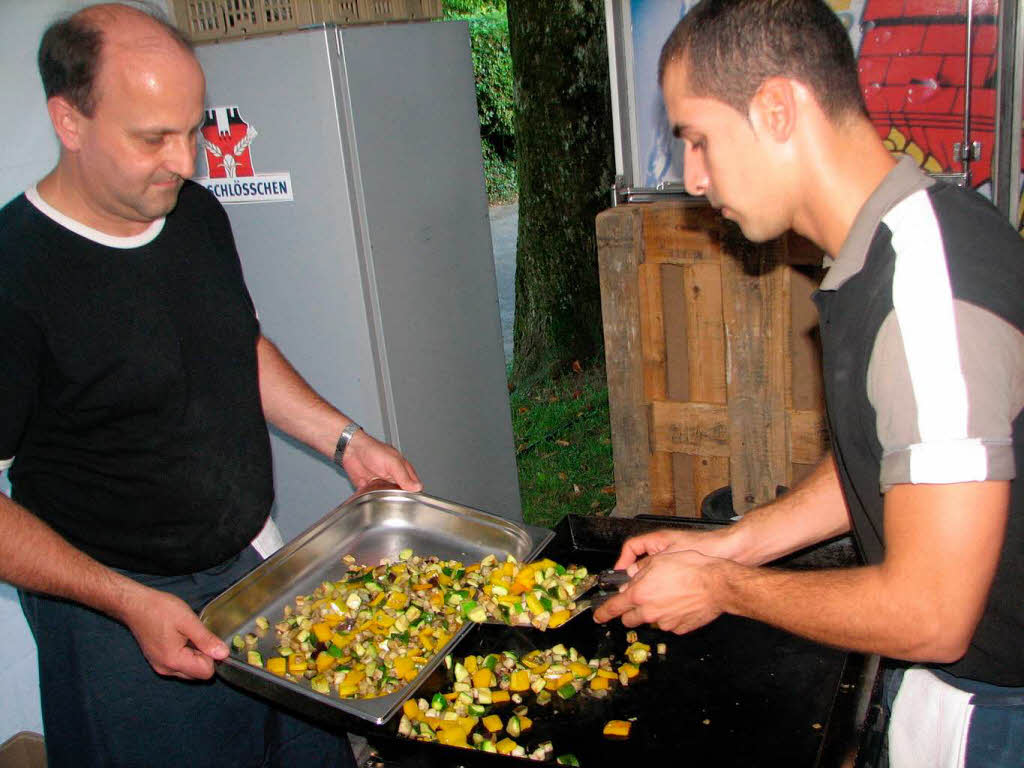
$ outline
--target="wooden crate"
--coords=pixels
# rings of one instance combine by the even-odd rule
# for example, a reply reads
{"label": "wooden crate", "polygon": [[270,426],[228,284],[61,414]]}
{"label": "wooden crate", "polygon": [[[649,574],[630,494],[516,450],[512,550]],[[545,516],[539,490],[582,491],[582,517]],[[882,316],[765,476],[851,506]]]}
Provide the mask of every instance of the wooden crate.
{"label": "wooden crate", "polygon": [[778,486],[791,486],[810,471],[827,449],[816,310],[810,298],[820,279],[821,252],[795,235],[755,247],[705,203],[680,201],[618,206],[601,213],[596,219],[618,516],[650,513],[699,517],[700,503],[711,492],[731,485],[736,512],[773,499]]}
{"label": "wooden crate", "polygon": [[177,26],[193,42],[200,43],[294,30],[319,23],[351,24],[434,19],[442,17],[441,0],[174,0],[174,14]]}

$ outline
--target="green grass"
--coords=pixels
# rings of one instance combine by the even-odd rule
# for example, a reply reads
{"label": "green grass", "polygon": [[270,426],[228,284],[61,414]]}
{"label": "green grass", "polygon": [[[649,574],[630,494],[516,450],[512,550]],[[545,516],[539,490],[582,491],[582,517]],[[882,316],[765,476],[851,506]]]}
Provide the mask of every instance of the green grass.
{"label": "green grass", "polygon": [[510,396],[524,519],[527,523],[544,527],[554,527],[566,514],[591,515],[607,515],[615,505],[613,464],[608,406],[608,395],[603,366],[577,372],[573,372],[558,379],[546,379],[516,389]]}

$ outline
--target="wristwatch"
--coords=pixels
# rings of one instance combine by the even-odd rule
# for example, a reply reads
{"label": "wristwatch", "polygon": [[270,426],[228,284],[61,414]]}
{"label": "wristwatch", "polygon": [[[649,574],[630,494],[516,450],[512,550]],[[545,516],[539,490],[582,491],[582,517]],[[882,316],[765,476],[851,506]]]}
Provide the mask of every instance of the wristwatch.
{"label": "wristwatch", "polygon": [[334,463],[341,467],[344,453],[350,441],[356,432],[363,428],[352,420],[343,430],[338,439],[333,459]]}

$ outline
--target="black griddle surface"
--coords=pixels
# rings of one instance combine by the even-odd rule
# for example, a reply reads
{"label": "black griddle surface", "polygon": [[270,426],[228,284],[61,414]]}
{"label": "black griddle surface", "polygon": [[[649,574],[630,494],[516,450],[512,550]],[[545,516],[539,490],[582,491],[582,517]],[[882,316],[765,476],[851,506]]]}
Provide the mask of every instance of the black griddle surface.
{"label": "black griddle surface", "polygon": [[[530,750],[545,739],[553,742],[556,756],[573,752],[585,767],[616,765],[666,766],[693,762],[703,766],[819,766],[830,728],[836,700],[851,696],[849,659],[862,660],[759,623],[725,615],[697,631],[681,636],[646,627],[636,628],[640,640],[652,646],[652,656],[627,688],[614,684],[609,698],[598,700],[585,695],[539,707],[528,693],[525,702],[535,726],[517,740]],[[511,650],[521,653],[562,643],[588,657],[611,655],[624,662],[627,629],[618,621],[598,626],[587,612],[562,627],[548,632],[480,625],[456,647],[455,658]],[[595,570],[613,566],[624,538],[680,519],[632,520],[569,518],[561,523],[544,555],[562,563],[578,563]],[[384,759],[403,765],[524,765],[517,759],[408,740],[397,735],[397,719],[366,736]],[[849,541],[839,541],[789,559],[787,566],[796,568],[848,565],[855,561]],[[629,739],[612,741],[601,734],[608,719],[635,719]],[[442,666],[415,695],[429,698],[435,691],[451,689],[450,673]],[[493,709],[505,720],[514,705],[506,704]],[[662,657],[654,652],[658,643],[666,643],[667,653]],[[682,525],[708,526],[692,520]]]}

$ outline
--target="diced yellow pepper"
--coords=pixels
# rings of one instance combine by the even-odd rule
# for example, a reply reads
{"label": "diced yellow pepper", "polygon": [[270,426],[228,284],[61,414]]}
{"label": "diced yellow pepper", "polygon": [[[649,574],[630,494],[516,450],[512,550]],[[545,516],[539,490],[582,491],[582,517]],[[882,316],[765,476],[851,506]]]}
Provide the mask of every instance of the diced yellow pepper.
{"label": "diced yellow pepper", "polygon": [[402,656],[395,659],[393,663],[393,668],[397,676],[404,678],[408,672],[414,669],[414,662],[409,656]]}
{"label": "diced yellow pepper", "polygon": [[521,661],[526,667],[531,669],[535,668],[541,664],[542,653],[538,650],[534,650],[522,657]]}
{"label": "diced yellow pepper", "polygon": [[439,593],[434,593],[429,600],[430,603],[433,608],[440,608],[443,604],[443,596]]}
{"label": "diced yellow pepper", "polygon": [[382,611],[379,611],[375,614],[374,619],[378,626],[385,628],[392,626],[395,622],[395,618]]}
{"label": "diced yellow pepper", "polygon": [[403,712],[409,719],[414,721],[420,719],[421,715],[421,711],[413,699],[407,699],[403,704]]}
{"label": "diced yellow pepper", "polygon": [[530,674],[528,670],[515,670],[511,675],[509,688],[513,691],[525,691],[530,689]]}
{"label": "diced yellow pepper", "polygon": [[459,717],[457,721],[461,727],[463,727],[467,733],[470,733],[480,720],[480,717],[470,716]]}
{"label": "diced yellow pepper", "polygon": [[451,725],[442,729],[438,734],[438,742],[445,745],[457,747],[467,747],[467,731],[460,725]]}
{"label": "diced yellow pepper", "polygon": [[481,721],[484,728],[492,732],[498,732],[503,729],[504,725],[500,717],[497,715],[492,714],[485,717]]}
{"label": "diced yellow pepper", "polygon": [[563,609],[552,613],[548,625],[549,629],[557,628],[566,622],[571,616],[571,611]]}
{"label": "diced yellow pepper", "polygon": [[282,657],[273,657],[266,662],[266,670],[276,675],[283,676],[286,671],[286,660]]}
{"label": "diced yellow pepper", "polygon": [[537,597],[533,593],[526,595],[526,600],[527,606],[531,613],[536,614],[544,613],[544,608]]}
{"label": "diced yellow pepper", "polygon": [[604,727],[603,734],[609,736],[628,737],[631,727],[631,722],[622,720],[610,720]]}
{"label": "diced yellow pepper", "polygon": [[508,691],[499,689],[492,692],[492,704],[498,704],[510,701],[510,695]]}
{"label": "diced yellow pepper", "polygon": [[474,674],[478,670],[477,659],[475,656],[467,656],[464,661],[463,664],[465,668],[470,674]]}
{"label": "diced yellow pepper", "polygon": [[351,643],[354,638],[354,633],[348,633],[340,634],[338,633],[332,633],[330,639],[331,643],[340,648],[344,648]]}
{"label": "diced yellow pepper", "polygon": [[495,685],[494,673],[489,669],[485,667],[477,670],[472,676],[473,687],[480,688],[489,688]]}
{"label": "diced yellow pepper", "polygon": [[365,677],[365,672],[361,669],[353,669],[347,672],[343,680],[343,684],[348,685],[353,685],[357,686]]}
{"label": "diced yellow pepper", "polygon": [[555,689],[559,688],[571,682],[574,678],[573,673],[567,672],[557,679]]}
{"label": "diced yellow pepper", "polygon": [[355,695],[358,691],[358,686],[343,683],[338,686],[338,693],[340,697],[350,697]]}
{"label": "diced yellow pepper", "polygon": [[304,673],[308,668],[305,655],[295,653],[288,657],[288,672],[294,675],[298,675]]}
{"label": "diced yellow pepper", "polygon": [[313,624],[312,629],[318,641],[322,643],[330,639],[331,635],[331,630],[327,623],[323,622]]}
{"label": "diced yellow pepper", "polygon": [[430,651],[434,649],[435,643],[433,639],[428,635],[421,633],[419,636],[420,643],[422,647],[426,650]]}
{"label": "diced yellow pepper", "polygon": [[577,662],[572,662],[569,666],[571,673],[578,678],[589,678],[595,671],[588,665]]}
{"label": "diced yellow pepper", "polygon": [[320,652],[316,658],[316,669],[319,674],[334,666],[336,659],[327,652]]}
{"label": "diced yellow pepper", "polygon": [[[514,576],[515,572],[515,564],[507,561],[502,566],[500,571],[501,575],[508,579],[510,579]],[[498,573],[497,569],[494,573]]]}
{"label": "diced yellow pepper", "polygon": [[371,600],[369,604],[371,607],[375,607],[385,600],[387,596],[387,592],[381,591]]}
{"label": "diced yellow pepper", "polygon": [[440,586],[451,586],[453,583],[452,578],[442,573],[437,574],[437,580]]}
{"label": "diced yellow pepper", "polygon": [[475,563],[466,567],[465,570],[466,574],[476,571],[480,569],[480,563]]}
{"label": "diced yellow pepper", "polygon": [[496,745],[497,753],[504,755],[509,755],[518,745],[516,742],[508,738],[500,740]]}
{"label": "diced yellow pepper", "polygon": [[397,610],[402,610],[408,605],[409,599],[406,593],[400,592],[392,592],[387,600],[386,605],[389,608]]}
{"label": "diced yellow pepper", "polygon": [[632,678],[638,675],[639,671],[638,667],[632,664],[628,663],[623,663],[618,670],[620,674],[625,673],[627,678]]}
{"label": "diced yellow pepper", "polygon": [[614,680],[618,679],[618,674],[612,671],[600,667],[597,671],[597,676],[605,679]]}
{"label": "diced yellow pepper", "polygon": [[532,720],[525,715],[519,716],[520,728],[521,732],[528,730],[532,725]]}
{"label": "diced yellow pepper", "polygon": [[610,684],[609,679],[603,676],[596,676],[590,681],[589,686],[591,690],[608,690]]}

